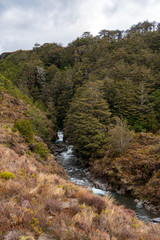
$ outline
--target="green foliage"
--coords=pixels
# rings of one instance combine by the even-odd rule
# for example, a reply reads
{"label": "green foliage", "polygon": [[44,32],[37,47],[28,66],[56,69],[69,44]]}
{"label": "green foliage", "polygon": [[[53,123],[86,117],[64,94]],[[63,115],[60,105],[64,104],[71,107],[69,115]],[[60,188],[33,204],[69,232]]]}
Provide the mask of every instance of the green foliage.
{"label": "green foliage", "polygon": [[14,96],[18,98],[22,97],[21,96],[21,94],[17,87],[15,87],[11,81],[0,74],[0,82],[1,92],[3,89],[8,90],[9,93]]}
{"label": "green foliage", "polygon": [[11,179],[16,180],[16,176],[14,174],[7,171],[0,173],[0,178],[2,178],[6,180]]}
{"label": "green foliage", "polygon": [[33,131],[31,122],[28,120],[21,120],[21,119],[17,121],[14,125],[14,129],[17,129],[26,141],[30,143],[31,142],[33,141],[34,133]]}
{"label": "green foliage", "polygon": [[[108,125],[111,119],[115,117],[122,119],[126,119],[130,127],[137,132],[158,131],[160,127],[160,102],[159,98],[160,78],[160,67],[159,63],[160,57],[160,37],[159,24],[152,22],[145,21],[132,26],[131,28],[125,31],[104,29],[99,32],[98,36],[94,37],[88,32],[86,32],[66,47],[56,43],[47,43],[41,46],[35,48],[31,51],[18,51],[7,55],[6,53],[0,60],[0,71],[7,79],[0,76],[0,87],[2,92],[4,88],[16,97],[24,99],[28,103],[36,106],[41,110],[45,112],[49,118],[58,123],[59,128],[65,127],[65,135],[75,146],[76,150],[82,155],[88,158],[92,156],[102,156],[108,144]],[[50,129],[47,124],[37,111],[29,110],[26,115],[31,119],[33,127],[35,133],[39,135],[44,139],[51,138]],[[29,101],[31,96],[33,102]],[[23,96],[22,93],[29,97]]]}
{"label": "green foliage", "polygon": [[49,153],[47,149],[43,143],[39,142],[39,144],[38,142],[34,148],[34,152],[37,154],[39,154],[39,156],[45,160],[45,158],[46,160]]}
{"label": "green foliage", "polygon": [[21,67],[26,59],[27,59],[27,57],[23,55],[27,55],[27,53],[23,51],[17,51],[13,53],[15,54],[11,54],[2,61],[1,59],[0,64],[0,69],[2,73],[6,78],[11,80],[13,84],[16,84],[17,78],[17,76]]}
{"label": "green foliage", "polygon": [[29,119],[32,125],[33,130],[35,134],[39,136],[46,142],[50,142],[55,135],[55,129],[54,131],[55,125],[56,124],[52,124],[52,121],[49,121],[45,115],[38,109],[36,107],[32,106],[33,107],[28,108],[25,114]]}
{"label": "green foliage", "polygon": [[72,144],[74,144],[75,148],[81,157],[85,158],[89,158],[92,156],[97,157],[101,155],[101,153],[103,157],[104,152],[99,150],[106,145],[108,140],[107,135],[107,125],[110,120],[110,113],[107,102],[103,99],[103,83],[100,81],[93,82],[91,81],[78,89],[73,101],[70,109],[67,115],[65,126],[65,135]]}
{"label": "green foliage", "polygon": [[36,107],[30,107],[32,108],[28,108],[25,114],[30,120],[32,124],[34,132],[38,135],[44,139],[48,137],[49,133],[49,130],[46,125],[46,122],[45,122],[41,113]]}
{"label": "green foliage", "polygon": [[21,99],[28,104],[32,104],[32,102],[31,98],[27,97],[29,96],[23,95],[22,95],[20,91],[11,81],[0,74],[0,93],[1,93],[6,90],[13,96],[19,99]]}
{"label": "green foliage", "polygon": [[134,125],[132,126],[136,133],[137,132],[146,132],[146,130],[143,122],[141,121],[136,121],[132,124]]}

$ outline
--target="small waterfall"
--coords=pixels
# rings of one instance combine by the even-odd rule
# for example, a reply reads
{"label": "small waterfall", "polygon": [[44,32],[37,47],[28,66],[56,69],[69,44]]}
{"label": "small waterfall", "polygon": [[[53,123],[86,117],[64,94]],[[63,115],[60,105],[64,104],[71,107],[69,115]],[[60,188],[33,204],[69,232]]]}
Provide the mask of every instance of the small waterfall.
{"label": "small waterfall", "polygon": [[58,131],[57,134],[58,139],[57,139],[55,143],[57,143],[55,144],[59,143],[63,142],[63,132],[62,131]]}

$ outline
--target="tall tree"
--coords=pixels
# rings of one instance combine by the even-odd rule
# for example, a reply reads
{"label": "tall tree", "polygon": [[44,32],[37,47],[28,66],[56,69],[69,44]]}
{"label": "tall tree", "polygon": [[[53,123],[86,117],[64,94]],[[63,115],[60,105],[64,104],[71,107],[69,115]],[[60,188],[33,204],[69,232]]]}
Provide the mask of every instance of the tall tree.
{"label": "tall tree", "polygon": [[89,81],[82,86],[77,91],[75,95],[66,119],[65,126],[65,135],[70,142],[74,144],[75,148],[80,156],[89,158],[92,156],[96,156],[103,155],[104,151],[103,147],[106,147],[108,139],[107,136],[107,126],[109,123],[111,114],[109,110],[108,104],[104,98],[103,87],[103,81]]}

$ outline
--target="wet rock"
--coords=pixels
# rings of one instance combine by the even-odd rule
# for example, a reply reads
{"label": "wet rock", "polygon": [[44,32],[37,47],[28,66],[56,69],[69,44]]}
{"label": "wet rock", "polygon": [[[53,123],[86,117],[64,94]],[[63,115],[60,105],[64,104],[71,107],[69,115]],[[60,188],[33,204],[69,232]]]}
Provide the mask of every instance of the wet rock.
{"label": "wet rock", "polygon": [[138,208],[143,208],[144,204],[144,202],[143,201],[139,201],[136,206]]}
{"label": "wet rock", "polygon": [[139,201],[138,199],[135,199],[134,202],[135,203],[137,204]]}
{"label": "wet rock", "polygon": [[151,210],[151,206],[147,204],[144,204],[144,205],[147,210]]}
{"label": "wet rock", "polygon": [[107,185],[108,184],[103,184],[97,181],[94,181],[94,184],[95,188],[100,189],[104,191],[106,191]]}
{"label": "wet rock", "polygon": [[160,217],[156,218],[154,218],[153,221],[157,223],[160,223]]}
{"label": "wet rock", "polygon": [[[94,187],[91,188],[94,194],[104,196],[106,195],[107,191],[106,191],[99,189],[98,189]],[[89,189],[89,188],[88,187],[88,189]]]}
{"label": "wet rock", "polygon": [[54,152],[54,156],[57,156],[59,153],[55,151]]}
{"label": "wet rock", "polygon": [[90,177],[90,173],[88,172],[85,173],[88,178]]}
{"label": "wet rock", "polygon": [[59,144],[55,144],[51,146],[51,150],[55,153],[53,154],[56,155],[63,152],[63,151],[67,151],[67,146],[63,143],[57,143]]}

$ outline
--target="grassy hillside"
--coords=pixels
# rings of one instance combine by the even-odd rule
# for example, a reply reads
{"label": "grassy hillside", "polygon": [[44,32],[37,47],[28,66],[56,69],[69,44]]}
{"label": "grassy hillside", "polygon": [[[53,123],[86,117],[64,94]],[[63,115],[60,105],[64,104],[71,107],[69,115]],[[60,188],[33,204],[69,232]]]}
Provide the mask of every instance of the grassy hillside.
{"label": "grassy hillside", "polygon": [[[1,91],[0,112],[0,197],[0,238],[3,240],[19,240],[26,239],[30,240],[55,239],[60,239],[69,240],[75,239],[79,240],[86,239],[94,240],[102,239],[106,240],[131,239],[147,239],[152,240],[159,239],[160,233],[159,225],[149,223],[145,224],[137,219],[134,212],[115,205],[112,199],[107,196],[103,198],[98,196],[93,195],[90,191],[69,182],[63,169],[57,163],[42,139],[32,128],[30,123],[30,119],[25,113],[30,106],[20,99],[10,95],[6,90]],[[43,115],[39,110],[39,114]]]}

